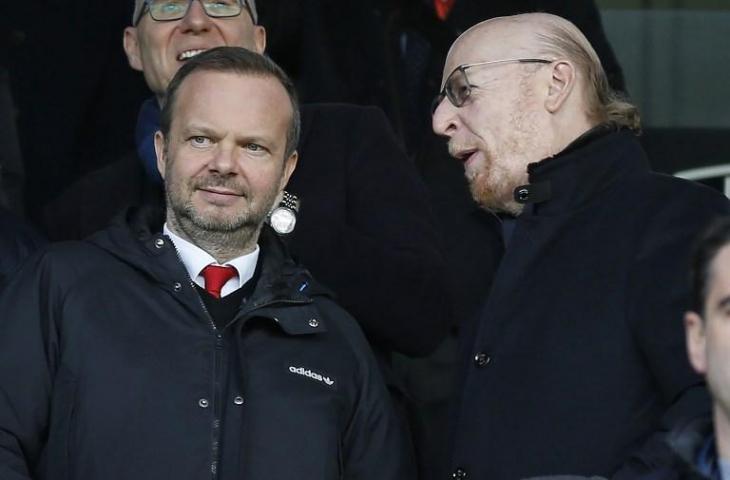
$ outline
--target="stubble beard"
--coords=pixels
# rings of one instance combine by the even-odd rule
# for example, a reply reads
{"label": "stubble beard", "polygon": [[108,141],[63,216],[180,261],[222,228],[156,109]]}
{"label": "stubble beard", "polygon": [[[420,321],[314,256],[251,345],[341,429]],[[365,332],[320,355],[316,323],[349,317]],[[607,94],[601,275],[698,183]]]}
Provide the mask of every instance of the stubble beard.
{"label": "stubble beard", "polygon": [[[483,153],[485,161],[475,172],[466,174],[473,199],[483,208],[493,212],[501,212],[516,216],[521,215],[525,205],[514,200],[514,189],[528,182],[527,169],[528,164],[541,159],[531,159],[529,153],[539,151],[539,147],[536,141],[538,137],[538,131],[536,119],[531,117],[531,111],[528,107],[528,102],[532,92],[525,80],[521,84],[520,95],[516,102],[516,106],[509,120],[509,135],[502,139],[501,147],[498,152],[491,149],[484,149]],[[503,163],[514,163],[516,168],[511,169]],[[498,163],[497,159],[503,160]]]}
{"label": "stubble beard", "polygon": [[[213,175],[202,179],[188,181],[183,185],[177,182],[166,185],[167,211],[167,221],[171,229],[212,255],[220,264],[254,250],[264,221],[276,198],[277,192],[273,190],[254,204],[245,188],[233,185],[223,177]],[[222,186],[241,192],[247,201],[247,205],[231,215],[218,215],[201,212],[194,204],[192,200],[194,192],[202,186]]]}
{"label": "stubble beard", "polygon": [[465,172],[472,197],[481,208],[494,213],[506,213],[517,217],[522,211],[525,206],[515,201],[513,195],[514,189],[522,183],[521,179],[516,179],[514,173],[494,160],[498,156],[490,150],[485,149],[482,153],[485,161],[471,172]]}

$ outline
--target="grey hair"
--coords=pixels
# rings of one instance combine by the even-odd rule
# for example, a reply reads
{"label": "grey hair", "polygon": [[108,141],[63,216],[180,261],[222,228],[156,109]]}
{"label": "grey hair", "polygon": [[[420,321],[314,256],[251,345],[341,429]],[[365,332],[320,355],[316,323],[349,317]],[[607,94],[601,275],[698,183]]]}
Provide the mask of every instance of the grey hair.
{"label": "grey hair", "polygon": [[542,55],[551,58],[565,58],[574,62],[578,70],[584,77],[586,81],[585,95],[588,108],[588,118],[597,123],[609,123],[630,129],[638,133],[642,130],[639,109],[629,101],[624,94],[615,91],[610,87],[607,76],[595,51],[583,34],[573,24],[566,21],[549,21],[542,23],[544,28],[537,33],[538,47]]}

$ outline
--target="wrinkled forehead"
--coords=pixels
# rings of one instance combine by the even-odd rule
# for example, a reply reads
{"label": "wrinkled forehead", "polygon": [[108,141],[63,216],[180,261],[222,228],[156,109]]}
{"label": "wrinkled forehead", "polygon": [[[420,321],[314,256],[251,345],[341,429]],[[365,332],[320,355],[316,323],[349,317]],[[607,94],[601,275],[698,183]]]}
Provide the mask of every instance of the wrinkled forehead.
{"label": "wrinkled forehead", "polygon": [[478,24],[463,33],[454,43],[448,53],[442,76],[442,84],[450,73],[459,66],[472,63],[500,60],[533,56],[534,36],[520,24],[500,19],[493,19]]}

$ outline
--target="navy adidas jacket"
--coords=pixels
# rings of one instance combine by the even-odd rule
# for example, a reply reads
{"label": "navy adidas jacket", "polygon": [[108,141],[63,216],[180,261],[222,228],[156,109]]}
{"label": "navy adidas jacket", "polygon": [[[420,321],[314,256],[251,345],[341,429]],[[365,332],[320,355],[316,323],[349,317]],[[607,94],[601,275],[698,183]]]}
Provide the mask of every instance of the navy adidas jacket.
{"label": "navy adidas jacket", "polygon": [[240,305],[236,318],[221,330],[215,328],[169,239],[157,232],[160,226],[140,212],[82,242],[53,245],[33,257],[0,296],[0,476],[3,480],[52,479],[86,480],[233,479],[412,479],[411,453],[374,359],[356,322],[327,296],[306,271],[290,260],[274,235],[266,231],[261,240],[260,276],[251,296]]}

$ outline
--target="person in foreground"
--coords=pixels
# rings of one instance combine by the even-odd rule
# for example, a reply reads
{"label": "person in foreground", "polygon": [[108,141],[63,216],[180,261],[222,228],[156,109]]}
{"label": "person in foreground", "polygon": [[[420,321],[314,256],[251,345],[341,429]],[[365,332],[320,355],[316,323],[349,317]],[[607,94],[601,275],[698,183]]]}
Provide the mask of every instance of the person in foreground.
{"label": "person in foreground", "polygon": [[730,359],[730,218],[724,218],[711,226],[699,237],[692,256],[690,273],[692,294],[691,310],[685,314],[685,324],[687,348],[690,362],[697,372],[705,377],[712,397],[712,413],[698,418],[689,418],[674,429],[668,436],[667,441],[675,455],[676,463],[672,466],[645,476],[649,480],[683,480],[702,479],[725,480],[730,479],[730,386],[728,371]]}
{"label": "person in foreground", "polygon": [[197,479],[204,478],[335,479],[412,478],[412,457],[374,359],[356,322],[330,299],[326,291],[288,257],[278,237],[262,223],[281,194],[297,162],[299,112],[291,80],[269,59],[241,48],[221,47],[197,56],[180,69],[170,83],[155,143],[158,166],[164,179],[167,203],[166,212],[132,209],[115,224],[82,242],[56,244],[31,258],[0,298],[0,479]]}
{"label": "person in foreground", "polygon": [[692,371],[684,353],[682,316],[688,304],[685,263],[693,236],[712,218],[730,212],[727,199],[711,189],[651,172],[636,135],[641,126],[636,108],[611,91],[596,53],[580,31],[569,21],[551,14],[533,13],[487,20],[467,30],[452,46],[445,64],[441,94],[436,98],[432,122],[435,132],[448,138],[449,153],[463,164],[474,200],[500,217],[504,252],[478,320],[461,331],[465,365],[452,428],[453,447],[450,466],[453,478],[508,479],[561,474],[612,476],[625,479],[670,460],[662,437],[677,419],[707,410],[709,403],[701,377]]}

